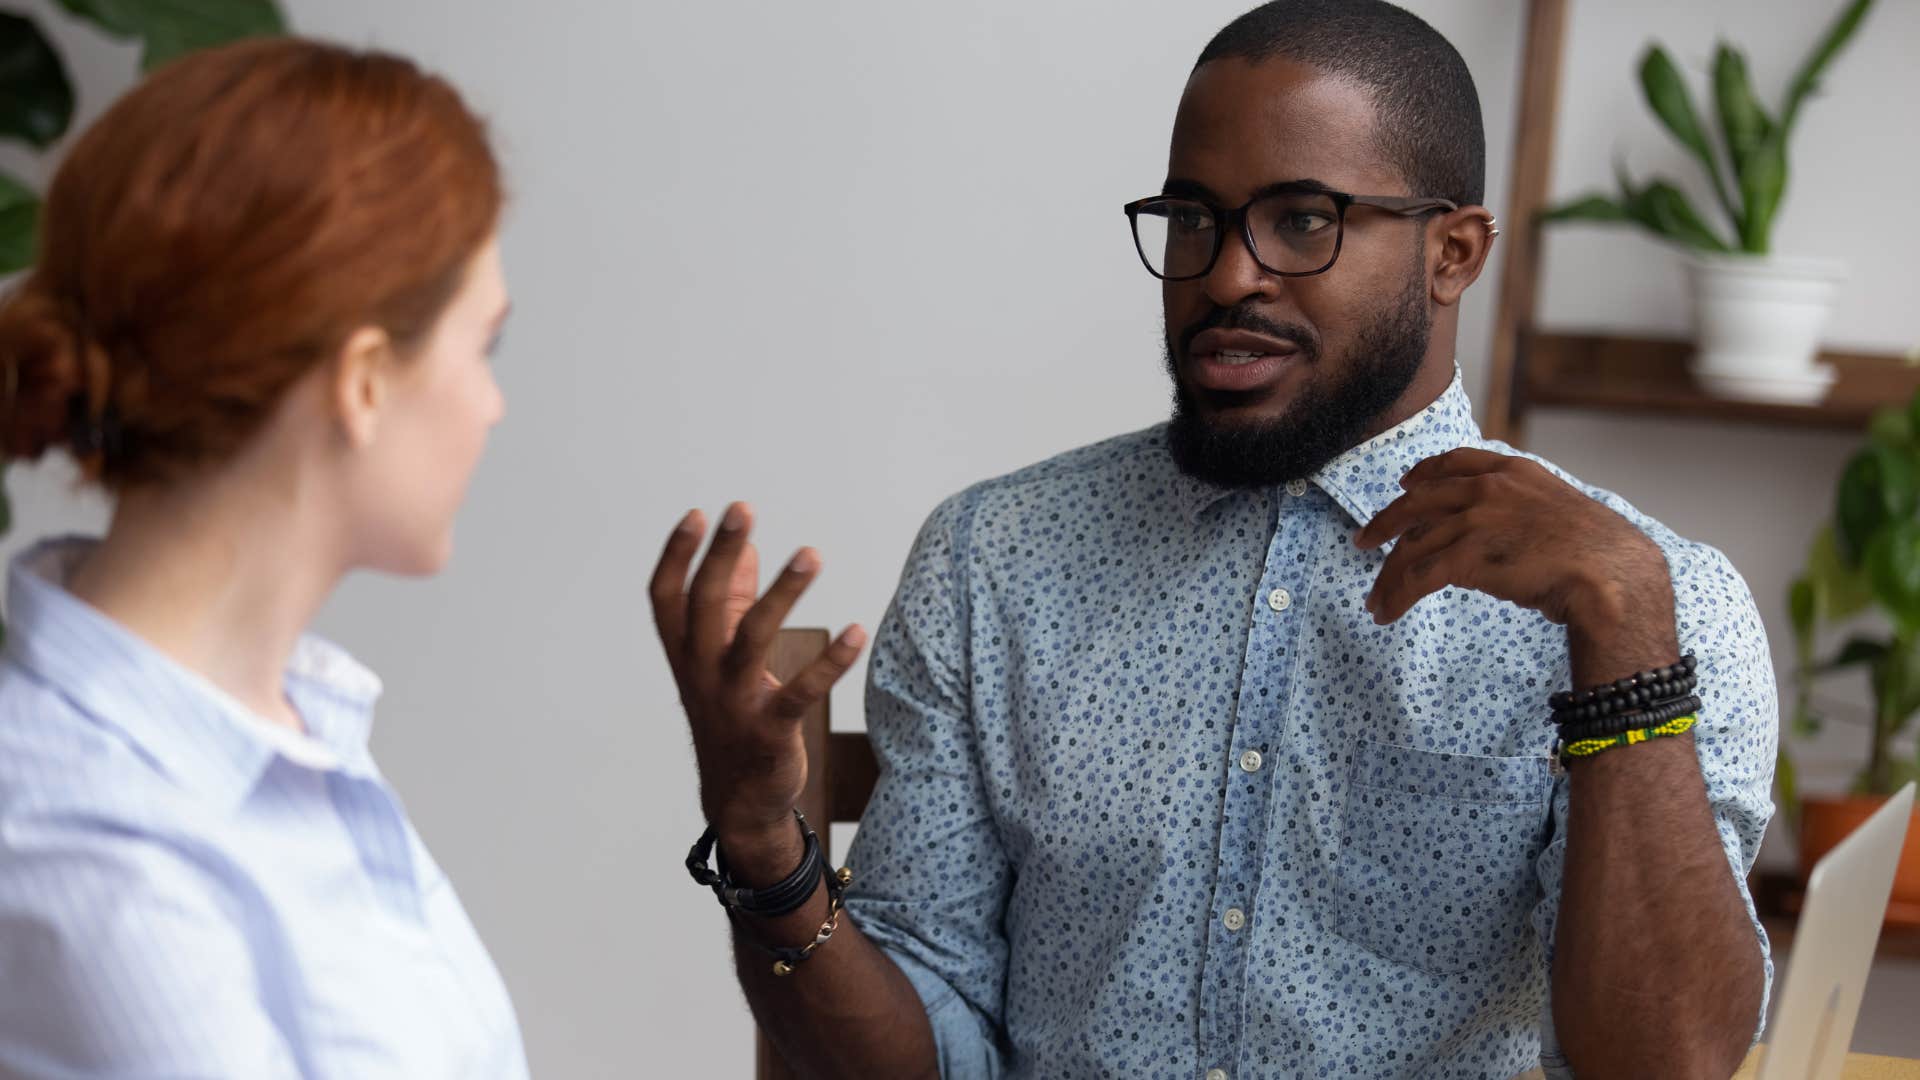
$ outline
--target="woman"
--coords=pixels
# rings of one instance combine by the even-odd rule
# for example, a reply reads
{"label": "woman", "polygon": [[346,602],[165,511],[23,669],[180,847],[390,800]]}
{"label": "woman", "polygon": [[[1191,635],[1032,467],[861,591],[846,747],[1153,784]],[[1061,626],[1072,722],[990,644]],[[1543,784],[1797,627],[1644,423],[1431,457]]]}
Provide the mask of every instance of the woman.
{"label": "woman", "polygon": [[0,305],[0,456],[29,460],[61,448],[116,499],[106,538],[53,540],[22,554],[9,573],[9,638],[0,668],[0,1075],[80,1077],[524,1077],[524,1054],[504,986],[462,909],[367,752],[377,680],[337,649],[302,632],[345,573],[359,568],[428,575],[448,559],[453,517],[502,400],[487,361],[508,307],[495,237],[503,192],[484,129],[450,86],[396,57],[276,39],[198,54],[151,76],[81,137],[55,179],[44,213],[41,263]]}

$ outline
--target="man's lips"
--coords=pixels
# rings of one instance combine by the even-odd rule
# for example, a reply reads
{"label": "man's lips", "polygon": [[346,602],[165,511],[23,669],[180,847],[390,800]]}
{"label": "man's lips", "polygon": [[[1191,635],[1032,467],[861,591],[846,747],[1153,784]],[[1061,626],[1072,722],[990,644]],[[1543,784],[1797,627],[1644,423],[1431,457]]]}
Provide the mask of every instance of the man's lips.
{"label": "man's lips", "polygon": [[1197,386],[1210,390],[1241,393],[1268,388],[1299,361],[1301,350],[1292,342],[1244,330],[1209,329],[1194,336],[1187,349],[1189,374]]}

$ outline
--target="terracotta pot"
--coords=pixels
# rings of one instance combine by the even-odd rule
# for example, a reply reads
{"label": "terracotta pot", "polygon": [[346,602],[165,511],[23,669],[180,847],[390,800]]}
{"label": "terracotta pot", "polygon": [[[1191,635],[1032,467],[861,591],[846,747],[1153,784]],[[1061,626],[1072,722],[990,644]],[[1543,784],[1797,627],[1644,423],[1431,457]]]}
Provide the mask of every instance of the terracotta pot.
{"label": "terracotta pot", "polygon": [[[1800,875],[1804,883],[1818,859],[1848,835],[1885,802],[1883,796],[1849,796],[1845,797],[1807,797],[1802,802],[1800,836]],[[1916,809],[1906,835],[1889,902],[1887,920],[1889,925],[1920,927],[1920,809]]]}

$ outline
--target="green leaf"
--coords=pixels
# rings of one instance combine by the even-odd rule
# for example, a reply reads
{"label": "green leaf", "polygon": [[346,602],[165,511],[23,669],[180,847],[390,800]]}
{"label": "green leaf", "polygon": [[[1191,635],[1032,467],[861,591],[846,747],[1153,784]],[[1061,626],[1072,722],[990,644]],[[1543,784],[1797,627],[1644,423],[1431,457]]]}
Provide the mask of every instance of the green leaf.
{"label": "green leaf", "polygon": [[1804,576],[1792,582],[1789,591],[1789,609],[1792,628],[1798,638],[1810,641],[1813,637],[1818,612],[1817,597],[1814,583]]}
{"label": "green leaf", "polygon": [[1790,827],[1797,828],[1800,803],[1798,794],[1797,773],[1791,758],[1783,744],[1777,749],[1775,778],[1780,797],[1780,806]]}
{"label": "green leaf", "polygon": [[1812,708],[1811,689],[1814,667],[1813,655],[1817,615],[1820,605],[1817,583],[1809,576],[1802,576],[1790,585],[1788,600],[1790,618],[1796,649],[1796,692],[1792,728],[1797,735],[1812,735],[1818,728],[1818,719]]}
{"label": "green leaf", "polygon": [[1892,647],[1889,643],[1861,637],[1855,637],[1848,640],[1838,654],[1818,665],[1817,670],[1823,673],[1840,670],[1849,667],[1875,663],[1888,654]]}
{"label": "green leaf", "polygon": [[1878,529],[1889,523],[1906,520],[1912,515],[1920,495],[1916,490],[1912,460],[1909,455],[1871,444],[1856,454],[1843,471],[1837,495],[1836,520],[1841,553],[1849,565],[1859,565],[1866,548]]}
{"label": "green leaf", "polygon": [[1743,54],[1722,42],[1717,48],[1712,71],[1716,106],[1721,129],[1737,176],[1745,175],[1748,158],[1772,130],[1772,123],[1754,93]]}
{"label": "green leaf", "polygon": [[4,173],[0,173],[0,276],[29,267],[34,262],[39,210],[39,201],[32,191]]}
{"label": "green leaf", "polygon": [[248,37],[284,33],[287,25],[274,0],[57,0],[60,5],[73,14],[90,20],[111,35],[141,39],[145,44],[142,60],[143,70],[151,70],[192,51]]}
{"label": "green leaf", "polygon": [[1684,194],[1667,181],[1654,181],[1642,192],[1643,218],[1659,232],[1696,248],[1721,253],[1730,252],[1731,246],[1718,236],[1697,212]]}
{"label": "green leaf", "polygon": [[1713,252],[1726,253],[1730,248],[1700,217],[1684,194],[1668,181],[1657,179],[1642,187],[1636,186],[1621,164],[1615,167],[1620,189],[1618,206],[1628,219],[1641,225],[1664,239]]}
{"label": "green leaf", "polygon": [[[1875,596],[1908,637],[1920,631],[1920,522],[1899,520],[1873,535],[1866,552],[1866,565]],[[1888,654],[1890,659],[1901,660],[1908,650],[1895,649]]]}
{"label": "green leaf", "polygon": [[1841,11],[1803,62],[1801,67],[1790,82],[1779,125],[1782,133],[1790,132],[1807,97],[1817,90],[1821,78],[1835,57],[1853,37],[1874,0],[1852,0]]}
{"label": "green leaf", "polygon": [[34,23],[22,16],[0,12],[0,137],[17,138],[43,150],[65,133],[73,117],[74,93],[61,60]]}
{"label": "green leaf", "polygon": [[1874,411],[1869,421],[1868,432],[1869,442],[1899,451],[1913,451],[1914,417],[1911,404],[1909,407],[1882,406]]}
{"label": "green leaf", "polygon": [[1718,162],[1694,105],[1691,94],[1677,67],[1662,47],[1654,43],[1644,54],[1639,72],[1642,89],[1648,103],[1655,114],[1682,145],[1692,152],[1708,171],[1716,193],[1731,219],[1739,221],[1741,216],[1728,195]]}
{"label": "green leaf", "polygon": [[1865,610],[1872,604],[1873,596],[1864,571],[1856,566],[1849,565],[1840,553],[1835,527],[1829,523],[1817,533],[1809,551],[1805,578],[1813,587],[1816,600],[1814,616],[1816,621],[1832,622],[1848,618]]}
{"label": "green leaf", "polygon": [[1598,194],[1592,194],[1545,210],[1538,217],[1543,222],[1572,221],[1592,221],[1621,222],[1634,220],[1620,202]]}
{"label": "green leaf", "polygon": [[1742,250],[1750,254],[1764,255],[1769,252],[1772,227],[1786,189],[1788,174],[1785,145],[1785,128],[1774,130],[1751,154],[1739,178],[1745,213],[1740,222]]}
{"label": "green leaf", "polygon": [[1856,784],[1856,793],[1860,794],[1880,796],[1889,796],[1896,792],[1908,782],[1920,781],[1920,762],[1912,762],[1896,758],[1889,762],[1889,780],[1883,789],[1870,783],[1864,770]]}

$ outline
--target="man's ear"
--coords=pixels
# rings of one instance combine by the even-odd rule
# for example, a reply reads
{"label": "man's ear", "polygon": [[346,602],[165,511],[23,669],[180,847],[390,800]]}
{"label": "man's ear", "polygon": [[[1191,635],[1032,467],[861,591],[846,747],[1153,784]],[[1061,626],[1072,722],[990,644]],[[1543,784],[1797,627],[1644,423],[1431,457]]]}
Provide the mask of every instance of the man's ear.
{"label": "man's ear", "polygon": [[1431,295],[1434,302],[1443,306],[1455,305],[1469,286],[1480,276],[1499,231],[1492,214],[1485,207],[1469,206],[1438,216],[1433,227],[1437,229],[1439,242],[1431,269],[1432,284]]}
{"label": "man's ear", "polygon": [[383,415],[392,396],[396,357],[390,337],[384,329],[367,325],[350,335],[333,359],[330,399],[335,417],[351,447],[362,448],[374,442]]}

